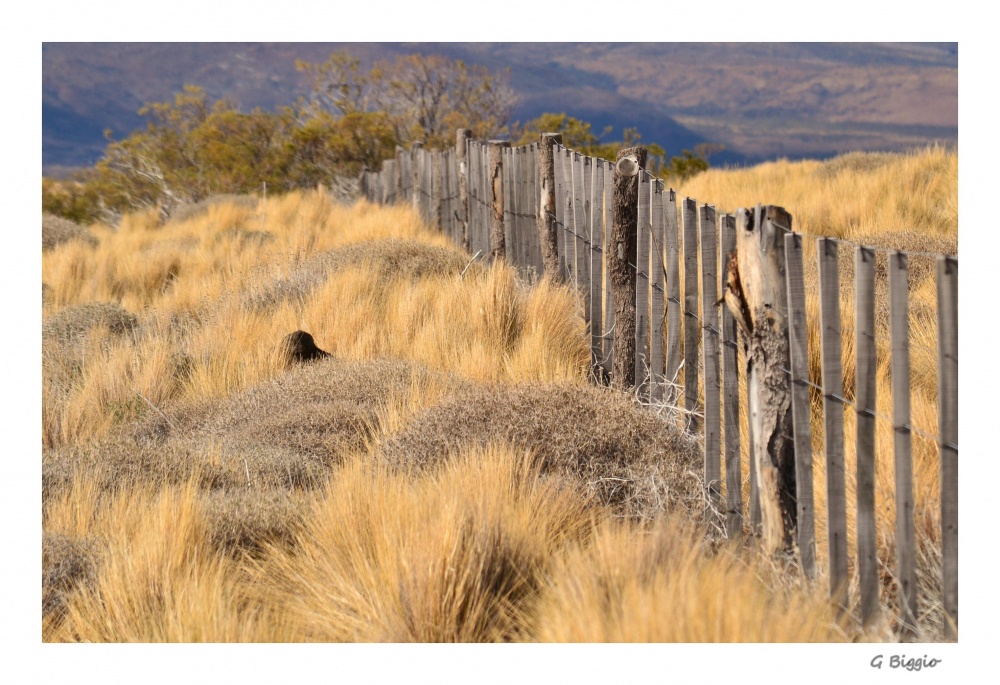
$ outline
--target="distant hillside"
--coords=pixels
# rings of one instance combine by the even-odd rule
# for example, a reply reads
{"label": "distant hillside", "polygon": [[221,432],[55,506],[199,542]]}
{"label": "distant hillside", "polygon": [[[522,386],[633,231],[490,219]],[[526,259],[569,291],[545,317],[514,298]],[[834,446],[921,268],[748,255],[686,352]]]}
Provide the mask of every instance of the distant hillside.
{"label": "distant hillside", "polygon": [[510,68],[512,84],[520,97],[514,116],[523,122],[546,111],[565,112],[593,123],[596,132],[611,124],[617,137],[625,127],[636,126],[648,142],[659,142],[673,155],[700,142],[724,143],[728,149],[714,161],[751,162],[777,157],[822,157],[854,149],[896,150],[936,141],[957,141],[957,44],[706,44],[484,43],[462,44],[121,43],[105,44],[47,43],[43,45],[43,168],[89,165],[98,159],[105,146],[104,129],[121,138],[144,123],[136,112],[144,102],[165,100],[187,83],[202,86],[213,99],[229,95],[246,108],[290,104],[309,89],[294,67],[295,59],[321,62],[334,50],[346,48],[366,62],[413,52],[440,53],[494,69]]}

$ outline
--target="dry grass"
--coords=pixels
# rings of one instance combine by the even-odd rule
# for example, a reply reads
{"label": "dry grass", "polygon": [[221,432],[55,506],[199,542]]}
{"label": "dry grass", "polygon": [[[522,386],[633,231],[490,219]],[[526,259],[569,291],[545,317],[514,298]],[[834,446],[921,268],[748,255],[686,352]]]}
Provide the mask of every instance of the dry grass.
{"label": "dry grass", "polygon": [[[176,211],[164,224],[155,212],[125,216],[118,227],[90,226],[97,246],[73,239],[43,252],[43,639],[47,641],[464,641],[557,640],[685,641],[893,639],[885,624],[864,635],[837,625],[818,589],[754,549],[705,543],[704,533],[679,521],[700,514],[697,447],[632,399],[588,386],[588,338],[575,294],[546,280],[529,289],[507,268],[469,265],[469,257],[422,224],[410,208],[336,204],[325,193],[295,193],[266,200],[227,198]],[[935,580],[933,451],[915,441],[922,588],[932,589]],[[285,334],[306,329],[333,358],[291,367],[279,348]],[[880,174],[897,162],[854,160],[850,172],[829,168],[824,184],[845,183],[847,175]],[[880,459],[877,502],[891,512],[891,460]],[[940,607],[924,601],[925,638],[939,634]],[[916,313],[929,293],[922,275],[911,284]],[[930,420],[930,404],[914,402],[914,422]],[[926,373],[916,369],[914,386],[930,398]],[[879,552],[891,561],[891,534],[882,533]],[[853,230],[889,230],[860,220]],[[754,201],[775,195],[751,187]],[[822,468],[815,487],[822,507]],[[889,390],[880,381],[881,408]]]}
{"label": "dry grass", "polygon": [[538,603],[531,639],[551,642],[783,642],[793,635],[796,642],[844,642],[847,637],[822,589],[789,583],[788,573],[750,551],[741,552],[725,546],[713,553],[705,549],[703,535],[683,518],[670,517],[645,530],[612,524],[600,527],[586,544],[577,544],[552,567],[550,584]]}

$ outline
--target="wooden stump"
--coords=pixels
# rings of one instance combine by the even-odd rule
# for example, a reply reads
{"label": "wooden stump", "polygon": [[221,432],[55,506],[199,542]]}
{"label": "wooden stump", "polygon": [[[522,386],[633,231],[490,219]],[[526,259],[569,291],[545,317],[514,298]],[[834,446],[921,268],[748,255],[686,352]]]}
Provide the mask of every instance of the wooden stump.
{"label": "wooden stump", "polygon": [[637,235],[638,177],[639,171],[646,163],[647,150],[643,146],[621,149],[617,154],[613,180],[614,192],[614,204],[610,251],[607,257],[615,307],[616,332],[614,342],[612,374],[612,385],[621,390],[631,389],[635,384],[635,357]]}
{"label": "wooden stump", "polygon": [[[742,292],[730,294],[735,288],[727,284],[726,301],[737,320],[742,322],[744,346],[746,355],[750,419],[752,430],[751,455],[759,491],[764,549],[775,552],[791,549],[796,524],[795,469],[791,403],[791,384],[787,371],[790,367],[783,229],[791,230],[791,217],[783,208],[772,206],[758,207],[754,213],[740,209],[737,219],[737,287]],[[742,306],[733,306],[733,298],[742,300]]]}

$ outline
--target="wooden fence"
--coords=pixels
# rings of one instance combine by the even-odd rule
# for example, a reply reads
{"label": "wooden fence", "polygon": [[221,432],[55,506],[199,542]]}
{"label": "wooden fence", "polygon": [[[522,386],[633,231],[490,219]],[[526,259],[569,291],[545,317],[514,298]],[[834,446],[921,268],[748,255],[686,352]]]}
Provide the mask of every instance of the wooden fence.
{"label": "wooden fence", "polygon": [[[877,615],[881,585],[876,551],[875,420],[892,422],[896,506],[895,573],[901,637],[913,637],[917,620],[916,556],[911,438],[910,395],[907,254],[890,250],[887,258],[891,339],[892,417],[876,411],[875,250],[791,231],[791,218],[781,208],[758,206],[727,214],[677,194],[643,169],[637,169],[634,215],[634,302],[634,392],[651,405],[680,407],[686,430],[703,433],[706,503],[730,537],[759,532],[762,521],[760,476],[751,452],[747,503],[741,461],[741,422],[753,446],[755,419],[760,430],[755,383],[740,382],[748,337],[730,307],[720,305],[732,290],[728,266],[753,230],[771,243],[765,256],[779,270],[779,290],[768,304],[787,325],[788,367],[779,368],[788,394],[790,433],[782,436],[794,451],[797,560],[808,578],[816,576],[811,395],[822,404],[830,596],[842,607],[848,606],[848,550],[844,455],[844,413],[852,409],[856,419],[856,573],[861,619],[866,625]],[[455,149],[435,152],[416,147],[384,162],[380,171],[362,171],[359,192],[371,202],[412,204],[426,220],[484,262],[502,257],[530,282],[546,273],[546,218],[554,228],[556,276],[579,290],[588,324],[595,380],[606,382],[612,374],[617,325],[609,263],[615,214],[616,164],[565,148],[549,133],[527,146],[475,141],[459,130]],[[936,254],[938,429],[934,436],[940,459],[942,594],[946,638],[957,638],[957,301],[958,263],[955,257]],[[853,401],[843,391],[841,313],[840,247],[854,247],[855,339],[856,368]],[[803,253],[814,244],[818,271],[819,341],[809,341]],[[807,343],[821,349],[821,383],[810,382]],[[545,145],[553,146],[552,172],[543,166]]]}

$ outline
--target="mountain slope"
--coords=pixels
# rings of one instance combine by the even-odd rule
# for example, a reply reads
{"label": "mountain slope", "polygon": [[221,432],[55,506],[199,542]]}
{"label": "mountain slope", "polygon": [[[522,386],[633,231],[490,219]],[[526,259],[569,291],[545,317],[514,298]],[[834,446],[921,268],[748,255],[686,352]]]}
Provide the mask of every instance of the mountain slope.
{"label": "mountain slope", "polygon": [[103,129],[109,128],[120,138],[144,123],[136,112],[143,102],[167,100],[186,83],[202,86],[212,98],[232,97],[245,108],[287,105],[309,90],[294,66],[296,58],[321,63],[333,50],[348,49],[366,64],[411,52],[439,53],[496,70],[510,68],[511,83],[520,96],[514,118],[524,121],[547,111],[565,112],[592,122],[596,132],[611,124],[615,138],[628,126],[638,127],[645,141],[661,143],[672,155],[703,141],[723,143],[728,149],[716,161],[747,162],[776,157],[824,156],[855,149],[901,149],[934,141],[957,141],[957,44],[917,44],[503,43],[390,44],[282,43],[125,43],[105,44],[49,43],[43,45],[43,165],[84,165],[96,161],[104,147]]}

